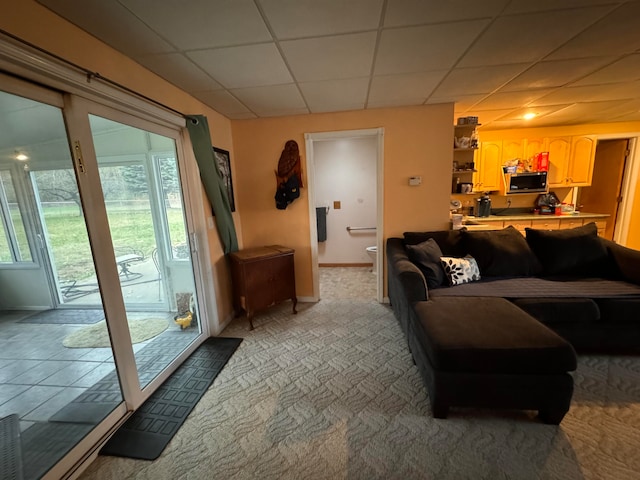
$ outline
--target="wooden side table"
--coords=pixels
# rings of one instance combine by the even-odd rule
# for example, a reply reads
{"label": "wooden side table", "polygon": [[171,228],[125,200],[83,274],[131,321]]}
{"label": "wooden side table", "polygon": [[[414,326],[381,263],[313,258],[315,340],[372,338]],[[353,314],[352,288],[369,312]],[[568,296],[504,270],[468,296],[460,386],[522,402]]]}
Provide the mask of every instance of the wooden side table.
{"label": "wooden side table", "polygon": [[276,245],[241,250],[230,254],[234,299],[234,308],[245,311],[252,331],[253,327],[252,320],[254,313],[284,300],[291,299],[293,303],[293,314],[297,313],[296,307],[297,303],[295,284],[294,257],[294,250],[290,248]]}

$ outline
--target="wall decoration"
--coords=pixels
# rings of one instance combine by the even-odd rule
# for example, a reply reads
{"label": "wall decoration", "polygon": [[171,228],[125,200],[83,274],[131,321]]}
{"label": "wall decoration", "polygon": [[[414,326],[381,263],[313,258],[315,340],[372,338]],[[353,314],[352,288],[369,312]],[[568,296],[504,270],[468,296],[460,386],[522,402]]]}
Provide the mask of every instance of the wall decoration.
{"label": "wall decoration", "polygon": [[213,147],[215,157],[218,168],[222,175],[224,184],[227,192],[231,212],[235,212],[235,205],[232,181],[232,177],[230,163],[230,156],[228,151],[215,147]]}
{"label": "wall decoration", "polygon": [[282,152],[278,164],[278,168],[275,173],[277,181],[277,188],[275,196],[276,208],[281,209],[286,209],[291,202],[300,196],[300,190],[303,186],[300,158],[298,145],[295,140],[289,140],[285,143],[285,147]]}

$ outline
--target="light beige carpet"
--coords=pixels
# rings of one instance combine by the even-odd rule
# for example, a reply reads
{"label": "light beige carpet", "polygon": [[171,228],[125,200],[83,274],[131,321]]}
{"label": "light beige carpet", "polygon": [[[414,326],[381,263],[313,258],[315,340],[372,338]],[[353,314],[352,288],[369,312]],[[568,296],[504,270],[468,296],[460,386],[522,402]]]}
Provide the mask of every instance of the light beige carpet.
{"label": "light beige carpet", "polygon": [[[111,345],[106,323],[104,320],[94,324],[80,329],[68,335],[63,341],[63,345],[68,348],[89,348],[110,347]],[[129,320],[129,328],[131,337],[134,344],[142,342],[158,335],[167,329],[169,324],[168,320],[159,318],[148,318],[146,319]]]}
{"label": "light beige carpet", "polygon": [[223,334],[246,338],[158,460],[151,462],[122,458],[99,456],[80,478],[87,479],[237,479],[293,479],[298,480],[335,479],[559,479],[638,480],[640,469],[640,356],[580,356],[571,408],[560,427],[538,423],[533,412],[453,409],[448,420],[435,420],[430,413],[427,393],[407,347],[407,343],[389,307],[371,301],[340,299],[299,305],[299,315],[293,315],[288,301],[254,317],[255,330],[249,332],[246,318],[235,319]]}

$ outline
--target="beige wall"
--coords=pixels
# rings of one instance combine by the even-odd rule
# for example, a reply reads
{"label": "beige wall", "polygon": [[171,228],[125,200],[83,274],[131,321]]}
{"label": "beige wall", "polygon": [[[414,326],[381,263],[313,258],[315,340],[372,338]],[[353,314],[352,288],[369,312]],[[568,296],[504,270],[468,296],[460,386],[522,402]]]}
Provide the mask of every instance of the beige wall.
{"label": "beige wall", "polygon": [[[5,6],[0,17],[0,29],[80,66],[99,73],[105,77],[183,113],[190,114],[204,114],[208,118],[213,144],[230,151],[232,163],[232,176],[236,173],[231,127],[231,122],[223,116],[118,52],[59,17],[32,0],[11,1],[11,6]],[[231,286],[225,258],[216,229],[209,229],[208,235],[215,279],[218,314],[221,322],[232,317]],[[239,213],[235,212],[234,219],[239,227]],[[204,210],[211,212],[208,204]],[[187,161],[193,161],[191,157]]]}
{"label": "beige wall", "polygon": [[[274,172],[285,142],[290,139],[296,140],[300,148],[305,186],[307,175],[305,168],[306,156],[304,134],[310,133],[365,129],[384,127],[384,238],[400,235],[405,231],[414,230],[439,229],[448,227],[448,209],[450,188],[453,136],[453,103],[419,107],[396,108],[233,121],[234,150],[239,167],[236,179],[239,206],[243,222],[243,239],[245,247],[269,244],[282,244],[295,249],[296,284],[298,296],[309,297],[313,296],[308,191],[302,188],[301,196],[284,210],[276,210],[274,198],[276,183]],[[418,187],[408,187],[408,177],[421,174],[424,183]]]}

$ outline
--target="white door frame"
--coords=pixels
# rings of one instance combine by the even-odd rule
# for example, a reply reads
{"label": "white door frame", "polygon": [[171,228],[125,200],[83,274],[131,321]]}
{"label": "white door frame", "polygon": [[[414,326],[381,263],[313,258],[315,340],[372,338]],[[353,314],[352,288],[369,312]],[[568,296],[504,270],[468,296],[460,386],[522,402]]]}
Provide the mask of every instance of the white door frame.
{"label": "white door frame", "polygon": [[314,142],[351,138],[377,137],[376,180],[376,224],[377,268],[377,302],[383,302],[384,261],[383,236],[384,176],[384,128],[380,128],[313,133],[305,133],[308,200],[310,227],[310,240],[312,259],[312,274],[313,298],[303,300],[317,302],[320,298],[320,292],[318,258],[318,250],[315,196],[315,179]]}

